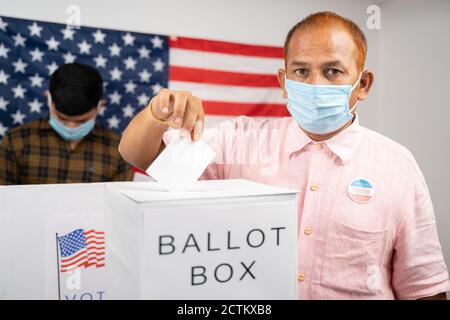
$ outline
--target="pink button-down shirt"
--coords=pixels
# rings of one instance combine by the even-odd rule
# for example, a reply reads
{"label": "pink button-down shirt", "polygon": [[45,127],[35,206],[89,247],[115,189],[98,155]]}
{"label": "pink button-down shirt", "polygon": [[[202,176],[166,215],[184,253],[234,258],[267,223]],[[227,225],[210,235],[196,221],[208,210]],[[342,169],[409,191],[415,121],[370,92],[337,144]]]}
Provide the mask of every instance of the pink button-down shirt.
{"label": "pink button-down shirt", "polygon": [[[434,211],[424,178],[415,160],[408,150],[391,140],[359,125],[357,116],[350,126],[329,140],[321,142],[313,142],[290,117],[259,122],[247,117],[240,117],[231,121],[227,121],[205,131],[204,137],[216,150],[217,158],[204,172],[202,179],[229,179],[240,178],[299,190],[298,212],[299,216],[298,237],[298,299],[415,299],[440,293],[448,290],[448,275],[437,234]],[[354,180],[364,181],[358,185],[350,187]]]}

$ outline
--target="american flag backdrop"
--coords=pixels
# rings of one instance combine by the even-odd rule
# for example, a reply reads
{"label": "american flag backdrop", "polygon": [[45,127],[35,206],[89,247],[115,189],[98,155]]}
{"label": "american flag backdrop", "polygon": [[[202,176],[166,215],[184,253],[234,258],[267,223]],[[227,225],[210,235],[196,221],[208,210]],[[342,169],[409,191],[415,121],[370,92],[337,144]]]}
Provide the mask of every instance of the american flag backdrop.
{"label": "american flag backdrop", "polygon": [[100,112],[99,120],[105,127],[121,132],[136,113],[148,103],[149,99],[164,87],[187,90],[203,99],[205,112],[211,115],[234,116],[240,115],[257,116],[288,116],[276,77],[276,70],[283,65],[282,55],[283,51],[281,47],[260,46],[209,40],[121,31],[83,26],[77,29],[61,24],[6,17],[0,17],[0,139],[9,128],[46,115],[48,111],[43,92],[47,90],[50,76],[60,64],[75,62],[91,65],[99,70],[104,80],[106,107]]}
{"label": "american flag backdrop", "polygon": [[93,266],[99,268],[105,266],[105,233],[101,231],[91,230],[86,231],[83,229],[78,229],[66,235],[56,238],[58,239],[60,254],[60,272],[66,272],[80,267],[87,268]]}

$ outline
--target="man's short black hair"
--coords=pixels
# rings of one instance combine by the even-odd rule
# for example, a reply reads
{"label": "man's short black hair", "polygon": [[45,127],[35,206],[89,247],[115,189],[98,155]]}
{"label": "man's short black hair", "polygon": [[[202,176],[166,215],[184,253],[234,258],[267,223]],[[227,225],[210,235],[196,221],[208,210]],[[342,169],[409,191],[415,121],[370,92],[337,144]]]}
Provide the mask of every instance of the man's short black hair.
{"label": "man's short black hair", "polygon": [[75,63],[61,65],[52,75],[50,80],[49,89],[52,100],[55,105],[56,110],[65,115],[70,116],[76,116],[84,114],[96,107],[102,96],[103,90],[103,84],[101,76],[97,70],[87,65]]}

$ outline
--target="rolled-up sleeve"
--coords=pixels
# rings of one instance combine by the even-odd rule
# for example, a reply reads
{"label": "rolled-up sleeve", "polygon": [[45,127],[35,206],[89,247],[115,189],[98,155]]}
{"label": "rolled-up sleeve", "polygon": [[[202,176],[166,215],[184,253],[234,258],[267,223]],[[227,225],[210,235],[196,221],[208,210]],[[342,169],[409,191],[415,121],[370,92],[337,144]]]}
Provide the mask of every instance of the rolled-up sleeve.
{"label": "rolled-up sleeve", "polygon": [[402,212],[402,218],[397,234],[394,245],[392,284],[395,292],[398,299],[418,299],[423,297],[432,296],[449,290],[449,285],[448,274],[437,232],[435,215],[428,189],[420,169],[417,166],[412,176],[411,184],[405,195],[405,200]]}

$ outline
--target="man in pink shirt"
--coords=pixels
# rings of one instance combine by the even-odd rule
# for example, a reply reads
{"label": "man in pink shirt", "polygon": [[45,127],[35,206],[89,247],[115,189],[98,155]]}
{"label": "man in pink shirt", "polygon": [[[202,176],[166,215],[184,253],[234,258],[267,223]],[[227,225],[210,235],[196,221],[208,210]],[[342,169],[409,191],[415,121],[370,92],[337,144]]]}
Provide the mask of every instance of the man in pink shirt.
{"label": "man in pink shirt", "polygon": [[211,144],[217,153],[216,159],[204,172],[202,179],[220,179],[241,178],[299,190],[298,279],[299,299],[446,299],[445,291],[449,290],[448,275],[437,234],[434,211],[423,175],[410,152],[395,142],[360,125],[355,111],[357,102],[367,97],[374,79],[373,71],[364,69],[367,46],[363,32],[352,22],[329,11],[311,15],[294,26],[288,34],[285,44],[285,68],[278,71],[282,93],[292,117],[258,122],[244,116],[225,122],[203,132],[204,114],[200,99],[189,93],[164,89],[134,118],[124,133],[118,150],[126,160],[142,169],[146,169],[178,131],[166,130],[170,127],[179,128],[182,136],[190,136],[197,141],[201,136]]}

